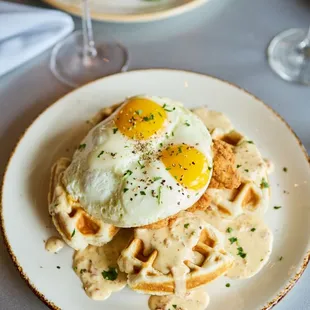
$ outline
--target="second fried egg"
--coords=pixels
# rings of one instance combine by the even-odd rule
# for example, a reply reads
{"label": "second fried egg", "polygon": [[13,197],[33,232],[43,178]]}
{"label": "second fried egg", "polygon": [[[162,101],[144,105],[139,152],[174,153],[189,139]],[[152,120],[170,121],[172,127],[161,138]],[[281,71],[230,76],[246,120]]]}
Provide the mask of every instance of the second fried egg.
{"label": "second fried egg", "polygon": [[192,206],[201,196],[205,191],[210,181],[212,170],[211,137],[203,123],[180,103],[167,98],[144,96],[138,96],[127,99],[113,115],[93,128],[82,142],[74,155],[72,163],[65,172],[63,181],[67,190],[84,208],[88,213],[107,222],[119,227],[135,227],[149,224],[175,214]]}

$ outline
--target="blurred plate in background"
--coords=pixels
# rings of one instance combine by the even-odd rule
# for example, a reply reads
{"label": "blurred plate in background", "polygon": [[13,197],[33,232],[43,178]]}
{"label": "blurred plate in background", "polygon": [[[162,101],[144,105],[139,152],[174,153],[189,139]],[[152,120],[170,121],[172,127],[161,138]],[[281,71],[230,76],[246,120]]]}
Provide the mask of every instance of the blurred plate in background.
{"label": "blurred plate in background", "polygon": [[[90,4],[92,18],[96,20],[114,22],[145,22],[163,19],[181,14],[187,12],[200,6],[210,0],[89,0]],[[42,0],[50,5],[75,15],[81,16],[81,8],[82,0]]]}

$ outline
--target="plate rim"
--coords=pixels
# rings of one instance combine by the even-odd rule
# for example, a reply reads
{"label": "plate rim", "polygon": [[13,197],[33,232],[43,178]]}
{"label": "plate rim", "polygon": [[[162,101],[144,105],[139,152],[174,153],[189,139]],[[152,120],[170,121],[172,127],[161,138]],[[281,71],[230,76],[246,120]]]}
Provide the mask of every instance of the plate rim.
{"label": "plate rim", "polygon": [[[35,286],[31,281],[20,265],[16,256],[9,242],[5,229],[3,210],[3,198],[4,186],[8,170],[17,149],[21,141],[36,121],[52,107],[67,96],[69,96],[73,93],[87,87],[93,83],[97,83],[111,77],[133,73],[152,71],[158,71],[179,72],[193,74],[203,77],[207,77],[229,85],[240,90],[262,104],[266,108],[278,119],[282,122],[293,135],[297,142],[308,163],[310,170],[310,157],[306,149],[300,139],[295,132],[281,115],[268,105],[256,96],[238,85],[212,75],[194,71],[178,69],[162,68],[148,68],[146,69],[142,69],[132,70],[111,75],[95,80],[73,90],[57,99],[57,100],[42,110],[31,122],[25,129],[18,139],[12,151],[6,164],[2,180],[0,195],[0,229],[5,246],[14,265],[18,271],[20,276],[36,296],[48,307],[53,310],[62,310],[59,307],[45,297]],[[284,298],[295,285],[302,275],[310,261],[310,237],[308,243],[308,248],[305,249],[306,255],[302,258],[302,262],[299,266],[296,273],[288,279],[286,285],[274,298],[269,301],[266,301],[264,306],[259,310],[270,310]]]}
{"label": "plate rim", "polygon": [[[158,12],[139,14],[132,14],[128,15],[91,12],[91,17],[93,20],[117,23],[137,23],[150,22],[165,19],[170,17],[177,16],[183,13],[191,11],[212,0],[192,0],[179,6]],[[77,8],[77,6],[70,4],[64,4],[57,0],[40,0],[47,4],[56,8],[67,12],[73,15],[81,17],[81,10]]]}

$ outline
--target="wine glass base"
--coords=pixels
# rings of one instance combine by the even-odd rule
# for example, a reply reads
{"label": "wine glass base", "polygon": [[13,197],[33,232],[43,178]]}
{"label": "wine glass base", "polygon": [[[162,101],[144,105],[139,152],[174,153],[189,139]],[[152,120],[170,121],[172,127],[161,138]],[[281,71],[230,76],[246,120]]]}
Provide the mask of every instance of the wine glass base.
{"label": "wine glass base", "polygon": [[300,45],[305,39],[307,35],[307,30],[303,29],[291,29],[281,33],[274,38],[271,42],[268,48],[268,60],[271,67],[277,74],[285,80],[297,82],[303,84],[310,85],[310,57],[309,53],[310,49],[306,47],[303,51]]}
{"label": "wine glass base", "polygon": [[83,58],[83,36],[81,31],[76,31],[62,41],[57,44],[53,49],[50,61],[50,68],[57,79],[70,86],[77,87],[102,77],[123,71],[126,71],[128,66],[128,54],[126,49],[120,44],[116,42],[96,42],[97,56]]}

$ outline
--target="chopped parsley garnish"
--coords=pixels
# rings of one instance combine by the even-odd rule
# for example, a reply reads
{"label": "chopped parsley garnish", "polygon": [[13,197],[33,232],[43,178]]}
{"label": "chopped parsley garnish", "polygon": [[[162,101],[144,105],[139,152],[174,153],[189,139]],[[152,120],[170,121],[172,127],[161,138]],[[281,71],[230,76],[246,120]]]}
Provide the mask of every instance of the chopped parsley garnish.
{"label": "chopped parsley garnish", "polygon": [[279,256],[279,261],[282,261],[283,257],[282,255],[280,258]]}
{"label": "chopped parsley garnish", "polygon": [[225,287],[226,285],[226,287],[230,287],[230,283],[226,283]]}
{"label": "chopped parsley garnish", "polygon": [[282,208],[281,206],[274,206],[275,211],[276,210]]}
{"label": "chopped parsley garnish", "polygon": [[78,148],[80,150],[82,150],[86,148],[86,144],[84,143],[85,144],[80,144]]}
{"label": "chopped parsley garnish", "polygon": [[171,111],[175,110],[175,108],[171,109],[166,107],[168,106],[165,104],[164,103],[163,108],[166,112],[173,112]]}
{"label": "chopped parsley garnish", "polygon": [[101,151],[98,155],[97,157],[100,158],[100,156],[104,154],[104,151]]}
{"label": "chopped parsley garnish", "polygon": [[80,274],[82,274],[86,272],[88,270],[84,269],[81,269],[80,272]]}
{"label": "chopped parsley garnish", "polygon": [[261,188],[269,188],[269,184],[266,182],[265,178],[263,178],[260,185]]}
{"label": "chopped parsley garnish", "polygon": [[166,169],[167,171],[171,170],[171,167],[167,167]]}
{"label": "chopped parsley garnish", "polygon": [[232,237],[228,239],[232,245],[235,241],[236,243],[238,239],[236,237]]}
{"label": "chopped parsley garnish", "polygon": [[74,229],[71,235],[71,239],[75,234],[75,229]]}
{"label": "chopped parsley garnish", "polygon": [[144,122],[145,121],[149,121],[154,119],[154,115],[151,113],[149,117],[143,117]]}
{"label": "chopped parsley garnish", "polygon": [[118,130],[118,128],[113,128],[113,134],[115,134]]}
{"label": "chopped parsley garnish", "polygon": [[185,223],[187,224],[184,224],[184,228],[188,228],[189,227],[189,223]]}
{"label": "chopped parsley garnish", "polygon": [[124,173],[123,178],[127,178],[128,176],[132,175],[133,172],[130,170],[128,170]]}
{"label": "chopped parsley garnish", "polygon": [[283,167],[283,171],[286,172],[288,171],[287,167]]}
{"label": "chopped parsley garnish", "polygon": [[161,148],[163,145],[163,143],[162,143],[159,144]]}
{"label": "chopped parsley garnish", "polygon": [[153,180],[154,182],[160,180],[162,178],[160,177],[154,177]]}
{"label": "chopped parsley garnish", "polygon": [[123,191],[125,194],[129,189],[128,188],[124,188]]}
{"label": "chopped parsley garnish", "polygon": [[158,194],[157,198],[158,204],[161,204],[161,185],[158,189]]}
{"label": "chopped parsley garnish", "polygon": [[227,233],[231,233],[233,229],[230,227],[229,226],[226,230]]}
{"label": "chopped parsley garnish", "polygon": [[208,166],[208,170],[211,171],[212,167],[210,166]]}
{"label": "chopped parsley garnish", "polygon": [[248,169],[244,169],[245,172],[249,172],[249,170]]}
{"label": "chopped parsley garnish", "polygon": [[238,164],[237,163],[237,168],[239,168],[243,165]]}
{"label": "chopped parsley garnish", "polygon": [[175,309],[177,308],[177,305],[176,306],[175,304],[171,306]]}
{"label": "chopped parsley garnish", "polygon": [[251,231],[251,232],[255,232],[256,228],[252,228]]}
{"label": "chopped parsley garnish", "polygon": [[142,195],[146,195],[145,191],[140,191],[141,196]]}
{"label": "chopped parsley garnish", "polygon": [[190,124],[187,120],[184,124],[189,127],[190,125]]}
{"label": "chopped parsley garnish", "polygon": [[141,162],[139,160],[138,163],[141,169],[145,168],[145,165],[141,164]]}
{"label": "chopped parsley garnish", "polygon": [[182,147],[180,145],[178,148],[178,152],[181,153],[182,153]]}
{"label": "chopped parsley garnish", "polygon": [[247,256],[246,252],[245,254],[242,247],[238,247],[237,249],[238,251],[237,256],[238,254],[241,258],[245,258]]}
{"label": "chopped parsley garnish", "polygon": [[102,274],[103,278],[107,280],[113,281],[117,279],[118,275],[118,273],[116,269],[117,268],[113,268],[109,267],[108,271],[103,271]]}
{"label": "chopped parsley garnish", "polygon": [[143,112],[143,110],[136,110],[136,112],[135,110],[136,114],[141,115]]}
{"label": "chopped parsley garnish", "polygon": [[77,266],[75,266],[72,268],[76,271],[77,270]]}
{"label": "chopped parsley garnish", "polygon": [[251,144],[255,144],[254,143],[253,141],[247,141],[247,143]]}

